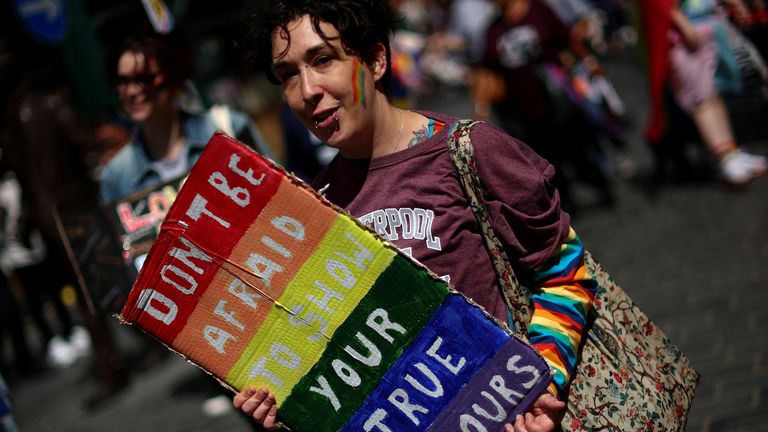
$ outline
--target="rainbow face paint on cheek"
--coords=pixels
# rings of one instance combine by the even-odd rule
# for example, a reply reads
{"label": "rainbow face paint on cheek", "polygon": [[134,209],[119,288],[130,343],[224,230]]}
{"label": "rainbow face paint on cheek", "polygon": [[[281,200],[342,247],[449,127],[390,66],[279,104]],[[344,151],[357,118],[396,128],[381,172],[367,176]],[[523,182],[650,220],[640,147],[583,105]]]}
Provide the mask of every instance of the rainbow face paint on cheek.
{"label": "rainbow face paint on cheek", "polygon": [[357,105],[362,105],[364,109],[366,107],[365,92],[365,80],[364,67],[356,57],[353,61],[352,83],[353,85],[353,102]]}

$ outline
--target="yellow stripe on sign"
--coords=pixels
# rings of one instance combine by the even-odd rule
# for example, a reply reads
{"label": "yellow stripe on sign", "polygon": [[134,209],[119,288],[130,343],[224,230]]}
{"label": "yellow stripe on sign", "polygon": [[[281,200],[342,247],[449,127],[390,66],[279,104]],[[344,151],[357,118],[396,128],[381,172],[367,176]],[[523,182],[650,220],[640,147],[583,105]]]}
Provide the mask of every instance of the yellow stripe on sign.
{"label": "yellow stripe on sign", "polygon": [[341,215],[315,251],[288,286],[249,344],[241,358],[228,374],[228,381],[239,389],[249,386],[266,386],[275,394],[278,402],[283,401],[298,382],[320,358],[330,337],[347,318],[373,285],[376,280],[392,261],[397,252],[383,246],[382,242],[346,216]]}

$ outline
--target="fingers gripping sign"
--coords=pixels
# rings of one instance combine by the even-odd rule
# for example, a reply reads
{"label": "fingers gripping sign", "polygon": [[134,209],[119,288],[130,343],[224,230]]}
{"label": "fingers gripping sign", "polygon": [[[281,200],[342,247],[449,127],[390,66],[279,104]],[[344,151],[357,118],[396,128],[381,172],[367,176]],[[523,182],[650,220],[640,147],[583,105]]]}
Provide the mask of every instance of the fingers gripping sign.
{"label": "fingers gripping sign", "polygon": [[257,389],[252,387],[248,387],[235,395],[233,399],[233,404],[235,408],[241,410],[246,414],[250,416],[258,423],[268,430],[278,430],[280,426],[276,425],[277,407],[275,396],[264,387]]}

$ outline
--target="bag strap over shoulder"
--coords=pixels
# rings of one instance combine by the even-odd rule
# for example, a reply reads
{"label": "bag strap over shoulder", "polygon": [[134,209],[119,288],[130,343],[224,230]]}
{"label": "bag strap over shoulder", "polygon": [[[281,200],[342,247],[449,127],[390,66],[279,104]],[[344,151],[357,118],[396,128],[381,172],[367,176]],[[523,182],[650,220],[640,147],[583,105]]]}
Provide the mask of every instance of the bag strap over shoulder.
{"label": "bag strap over shoulder", "polygon": [[485,246],[492,261],[497,278],[498,284],[507,307],[509,325],[517,329],[524,335],[531,316],[531,308],[530,293],[519,282],[510,263],[506,253],[491,224],[490,219],[483,195],[482,186],[474,159],[474,149],[470,136],[470,129],[479,122],[470,120],[459,120],[453,124],[449,131],[447,141],[451,157],[458,174],[459,179],[473,213],[480,226]]}

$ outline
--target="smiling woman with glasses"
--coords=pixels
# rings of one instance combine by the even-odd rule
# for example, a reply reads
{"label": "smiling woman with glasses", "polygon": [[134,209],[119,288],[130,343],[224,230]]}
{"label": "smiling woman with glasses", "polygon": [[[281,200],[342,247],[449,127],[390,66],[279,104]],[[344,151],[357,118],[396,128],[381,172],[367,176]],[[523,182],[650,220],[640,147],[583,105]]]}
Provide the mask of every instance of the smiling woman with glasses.
{"label": "smiling woman with glasses", "polygon": [[114,51],[109,63],[108,72],[117,92],[122,109],[135,125],[131,141],[107,163],[102,172],[100,183],[100,202],[105,203],[112,202],[132,193],[178,178],[186,174],[197,159],[213,133],[218,129],[229,133],[263,153],[267,152],[266,144],[260,132],[245,114],[226,109],[228,117],[214,116],[208,111],[194,113],[185,111],[179,102],[186,88],[192,69],[186,43],[179,33],[159,34],[147,29],[129,35]]}

